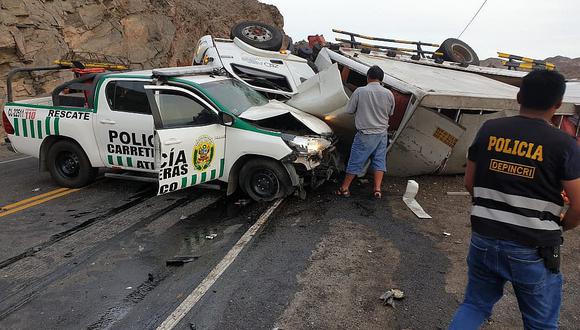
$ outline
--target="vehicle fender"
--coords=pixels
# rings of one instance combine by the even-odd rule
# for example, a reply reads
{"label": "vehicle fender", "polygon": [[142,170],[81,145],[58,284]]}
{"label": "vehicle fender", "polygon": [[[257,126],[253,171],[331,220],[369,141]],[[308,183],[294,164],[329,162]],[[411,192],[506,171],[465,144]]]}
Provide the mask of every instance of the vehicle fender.
{"label": "vehicle fender", "polygon": [[[229,171],[227,187],[227,196],[232,195],[237,190],[239,178],[239,172],[242,167],[248,160],[256,158],[270,158],[256,155],[245,155],[238,159]],[[294,167],[291,163],[285,162],[281,162],[283,166],[286,170],[293,186],[298,186],[300,183],[300,179]]]}
{"label": "vehicle fender", "polygon": [[[39,171],[48,171],[47,161],[49,149],[58,141],[66,140],[70,141],[80,146],[88,157],[89,155],[86,149],[79,142],[72,138],[65,136],[47,136],[42,142],[39,153]],[[94,163],[89,156],[89,159],[92,167],[99,167],[99,165]]]}

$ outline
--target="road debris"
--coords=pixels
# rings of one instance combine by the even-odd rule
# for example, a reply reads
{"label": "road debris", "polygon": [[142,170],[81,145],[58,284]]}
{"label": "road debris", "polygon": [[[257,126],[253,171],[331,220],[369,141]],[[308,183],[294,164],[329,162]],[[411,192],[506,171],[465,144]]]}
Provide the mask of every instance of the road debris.
{"label": "road debris", "polygon": [[134,288],[130,286],[125,288],[127,290],[131,290]]}
{"label": "road debris", "polygon": [[415,198],[418,192],[419,184],[414,180],[408,180],[407,187],[405,192],[403,196],[403,200],[404,202],[418,218],[423,219],[431,219],[432,217],[426,213],[419,203],[417,202]]}
{"label": "road debris", "polygon": [[380,298],[384,303],[384,305],[390,305],[391,307],[395,307],[395,301],[393,300],[400,300],[404,298],[404,292],[398,289],[390,289],[381,295]]}
{"label": "road debris", "polygon": [[459,192],[447,192],[447,195],[450,196],[470,196],[470,193],[466,191],[461,191]]}
{"label": "road debris", "polygon": [[233,204],[240,206],[245,206],[251,202],[251,200],[249,199],[240,199]]}
{"label": "road debris", "polygon": [[200,258],[199,256],[176,256],[172,258],[167,260],[166,261],[166,265],[169,266],[182,266],[186,263],[188,263],[196,260]]}
{"label": "road debris", "polygon": [[451,233],[445,232],[443,232],[443,235],[447,237],[451,236]]}
{"label": "road debris", "polygon": [[218,235],[214,233],[215,234],[211,234],[204,237],[207,239],[212,240],[218,236]]}
{"label": "road debris", "polygon": [[181,215],[180,220],[184,220],[188,218],[187,217],[186,215]]}
{"label": "road debris", "polygon": [[41,190],[40,188],[36,188],[31,191],[33,192],[37,192]]}

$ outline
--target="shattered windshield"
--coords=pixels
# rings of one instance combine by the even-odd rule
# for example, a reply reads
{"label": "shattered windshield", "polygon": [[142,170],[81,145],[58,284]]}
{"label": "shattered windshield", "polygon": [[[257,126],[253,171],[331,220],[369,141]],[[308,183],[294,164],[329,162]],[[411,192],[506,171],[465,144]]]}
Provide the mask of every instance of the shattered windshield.
{"label": "shattered windshield", "polygon": [[248,109],[255,106],[261,106],[267,104],[269,100],[254,90],[248,87],[244,84],[234,79],[229,79],[201,84],[202,87],[207,90],[207,92],[221,104],[237,116],[241,114]]}

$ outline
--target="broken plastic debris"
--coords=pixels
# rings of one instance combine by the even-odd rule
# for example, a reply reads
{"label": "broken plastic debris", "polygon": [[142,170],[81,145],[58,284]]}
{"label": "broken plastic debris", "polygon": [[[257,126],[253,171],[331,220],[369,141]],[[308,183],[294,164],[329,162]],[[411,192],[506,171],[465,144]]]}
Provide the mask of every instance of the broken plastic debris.
{"label": "broken plastic debris", "polygon": [[418,218],[423,219],[431,219],[432,217],[424,211],[420,204],[416,200],[415,198],[418,192],[419,186],[417,182],[413,180],[408,180],[407,188],[403,196],[403,200],[404,202]]}
{"label": "broken plastic debris", "polygon": [[181,215],[180,220],[183,220],[187,219],[187,216],[183,215]]}
{"label": "broken plastic debris", "polygon": [[204,237],[207,239],[212,240],[218,236],[217,234],[211,234]]}
{"label": "broken plastic debris", "polygon": [[384,303],[384,305],[390,305],[391,307],[395,307],[395,303],[394,300],[400,300],[404,298],[404,292],[398,289],[390,289],[381,295],[380,298]]}
{"label": "broken plastic debris", "polygon": [[31,191],[33,192],[37,192],[41,190],[40,188],[36,188]]}
{"label": "broken plastic debris", "polygon": [[140,252],[144,251],[145,248],[141,245],[139,245],[138,250]]}
{"label": "broken plastic debris", "polygon": [[125,290],[130,290],[134,289],[130,286],[125,288],[127,289]]}
{"label": "broken plastic debris", "polygon": [[459,192],[447,192],[447,195],[450,196],[470,196],[470,193],[465,191],[461,191]]}
{"label": "broken plastic debris", "polygon": [[443,232],[443,235],[449,237],[447,236],[451,236],[451,233],[445,232]]}
{"label": "broken plastic debris", "polygon": [[368,253],[372,253],[373,251],[372,250],[368,250]]}
{"label": "broken plastic debris", "polygon": [[197,260],[200,256],[176,256],[172,258],[167,260],[166,261],[166,265],[169,266],[181,266],[187,263]]}

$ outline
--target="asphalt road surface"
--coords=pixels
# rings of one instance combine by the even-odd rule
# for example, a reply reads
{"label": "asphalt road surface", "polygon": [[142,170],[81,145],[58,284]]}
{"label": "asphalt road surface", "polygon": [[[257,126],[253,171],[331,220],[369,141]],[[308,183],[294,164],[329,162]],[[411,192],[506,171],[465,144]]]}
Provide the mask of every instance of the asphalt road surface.
{"label": "asphalt road surface", "polygon": [[[243,196],[225,197],[223,192],[198,189],[190,189],[163,196],[155,196],[155,187],[147,184],[101,178],[94,184],[79,190],[56,187],[47,173],[39,173],[35,159],[0,151],[0,206],[4,207],[0,215],[0,329],[370,329],[438,329],[446,327],[462,297],[465,280],[465,257],[469,240],[469,197],[447,196],[446,191],[461,191],[461,177],[418,177],[421,188],[418,200],[433,219],[419,221],[401,202],[405,179],[388,179],[384,186],[387,196],[378,202],[370,198],[371,184],[362,179],[356,182],[351,199],[334,198],[331,193],[336,184],[330,183],[302,200],[293,196],[276,203],[243,203]],[[574,330],[579,322],[580,246],[578,233],[570,233],[564,251],[565,297],[561,327]],[[506,287],[506,293],[485,329],[522,328],[513,292]],[[402,289],[406,296],[393,307],[383,305],[378,296],[390,288]],[[167,261],[177,257],[188,259],[184,265],[167,265]]]}

